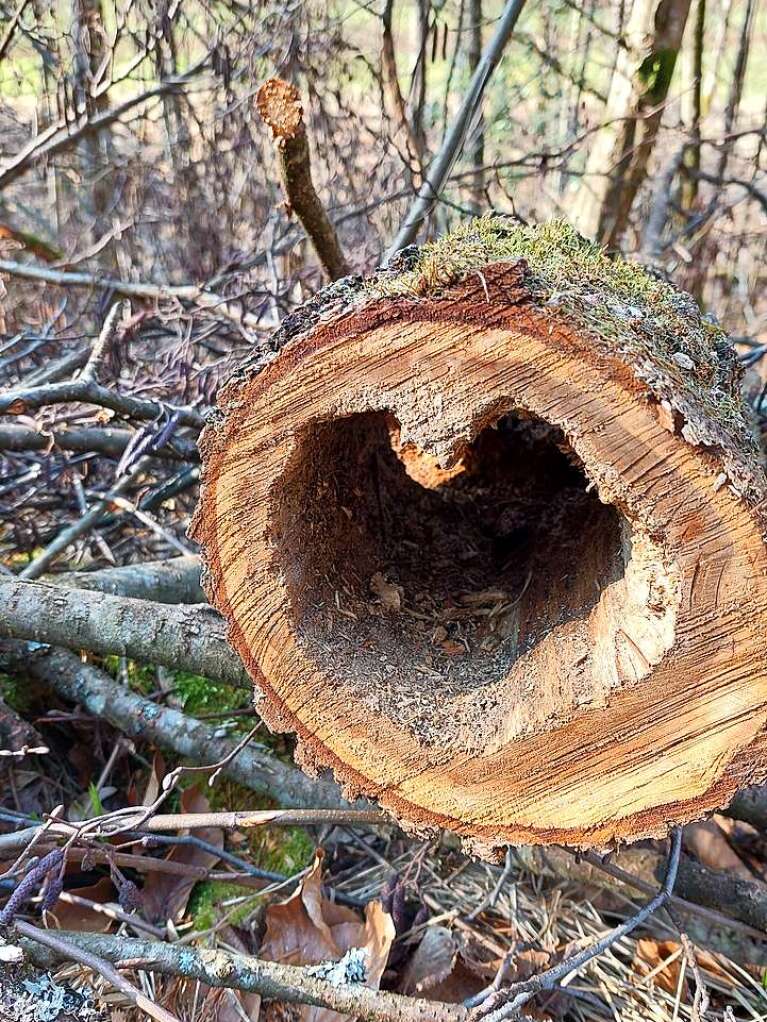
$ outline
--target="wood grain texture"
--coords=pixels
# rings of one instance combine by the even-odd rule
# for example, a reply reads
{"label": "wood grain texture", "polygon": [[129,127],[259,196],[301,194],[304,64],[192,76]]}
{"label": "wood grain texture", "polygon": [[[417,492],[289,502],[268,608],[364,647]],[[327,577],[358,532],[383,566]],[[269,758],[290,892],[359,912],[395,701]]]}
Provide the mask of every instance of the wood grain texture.
{"label": "wood grain texture", "polygon": [[[319,325],[289,343],[261,372],[236,376],[220,397],[221,417],[203,436],[204,487],[194,529],[204,549],[208,596],[229,621],[231,639],[262,695],[258,708],[273,729],[297,732],[300,763],[311,772],[329,766],[350,794],[365,793],[414,829],[448,826],[482,854],[509,842],[600,844],[655,834],[725,804],[739,787],[766,774],[762,730],[767,719],[767,562],[760,511],[727,483],[717,453],[686,442],[666,412],[621,360],[601,352],[561,314],[537,307],[521,285],[518,267],[504,263],[433,298],[378,301]],[[497,496],[507,503],[515,523],[503,556],[479,552]],[[489,635],[486,619],[465,625],[466,609],[486,599],[490,582],[503,590],[503,628]],[[415,626],[433,612],[465,643],[465,654],[429,622],[423,643]],[[454,539],[467,541],[468,561],[444,568],[440,560]]]}

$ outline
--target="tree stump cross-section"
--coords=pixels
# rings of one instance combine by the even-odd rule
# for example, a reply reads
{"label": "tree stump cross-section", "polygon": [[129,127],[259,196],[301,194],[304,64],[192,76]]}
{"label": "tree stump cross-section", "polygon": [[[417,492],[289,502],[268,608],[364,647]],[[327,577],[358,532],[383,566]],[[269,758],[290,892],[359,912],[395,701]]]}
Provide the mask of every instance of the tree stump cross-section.
{"label": "tree stump cross-section", "polygon": [[193,529],[204,550],[206,592],[229,622],[231,639],[260,692],[259,709],[272,729],[297,733],[299,762],[309,771],[330,767],[349,792],[374,798],[408,827],[450,827],[481,855],[510,842],[594,845],[658,834],[727,803],[739,786],[764,777],[767,760],[767,568],[764,473],[740,394],[736,356],[721,331],[701,318],[692,299],[630,264],[612,260],[561,223],[530,228],[486,216],[403,258],[367,281],[345,277],[287,319],[269,348],[240,369],[221,393],[219,413],[202,436],[203,490]]}

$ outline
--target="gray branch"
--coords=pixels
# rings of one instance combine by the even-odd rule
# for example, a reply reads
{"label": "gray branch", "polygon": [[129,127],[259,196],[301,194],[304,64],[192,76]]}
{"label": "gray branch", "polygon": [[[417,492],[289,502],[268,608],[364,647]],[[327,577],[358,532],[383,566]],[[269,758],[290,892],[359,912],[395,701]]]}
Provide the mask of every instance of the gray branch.
{"label": "gray branch", "polygon": [[525,3],[525,0],[508,0],[493,36],[489,42],[468,86],[461,106],[452,124],[444,137],[439,151],[429,168],[426,178],[394,241],[385,256],[385,263],[414,240],[421,225],[428,216],[439,196],[455,161],[461,153],[473,119],[480,105],[485,88],[499,61]]}
{"label": "gray branch", "polygon": [[92,590],[104,593],[167,604],[195,604],[206,603],[207,599],[200,585],[200,559],[196,556],[183,556],[163,560],[144,562],[91,571],[70,572],[46,577],[44,581],[68,588]]}
{"label": "gray branch", "polygon": [[226,629],[222,618],[209,606],[176,606],[41,583],[0,578],[0,635],[79,650],[84,649],[103,655],[114,654],[179,670],[185,670],[233,685],[250,688],[251,682],[241,662],[226,641]]}
{"label": "gray branch", "polygon": [[[112,963],[132,961],[140,962],[143,970],[168,975],[182,976],[200,981],[212,987],[222,987],[260,993],[264,999],[322,1007],[356,1018],[381,1022],[462,1022],[467,1016],[467,1010],[460,1005],[431,1001],[372,989],[361,984],[337,983],[314,976],[309,968],[283,964],[221,950],[186,947],[136,938],[62,931],[56,935],[74,946]],[[40,966],[47,967],[66,959],[59,953],[23,936],[18,942]]]}
{"label": "gray branch", "polygon": [[[81,453],[94,452],[116,458],[121,456],[135,435],[133,430],[104,427],[65,428],[53,427],[45,432],[19,425],[0,425],[0,451],[19,453],[31,451],[48,451],[50,447]],[[162,449],[154,453],[153,457],[194,462],[200,461],[197,446],[191,439],[175,436]]]}
{"label": "gray branch", "polygon": [[[98,668],[82,662],[76,654],[66,650],[9,640],[0,644],[0,664],[4,670],[36,679],[53,689],[64,699],[80,704],[86,712],[108,722],[131,738],[146,741],[168,749],[197,764],[206,765],[222,762],[232,755],[238,743],[216,728],[172,708],[161,706],[119,684]],[[296,768],[283,763],[250,742],[221,771],[250,790],[268,795],[287,808],[349,808],[337,785],[327,780],[313,780]]]}

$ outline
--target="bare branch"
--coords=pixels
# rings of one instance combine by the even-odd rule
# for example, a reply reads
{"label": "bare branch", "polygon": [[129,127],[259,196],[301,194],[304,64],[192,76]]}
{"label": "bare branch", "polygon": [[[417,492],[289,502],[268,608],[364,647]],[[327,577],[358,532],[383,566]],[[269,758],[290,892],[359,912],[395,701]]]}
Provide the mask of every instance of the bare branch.
{"label": "bare branch", "polygon": [[279,158],[281,177],[289,212],[295,212],[311,240],[321,264],[331,281],[349,274],[349,268],[334,229],[317,194],[312,178],[310,154],[300,95],[294,86],[278,78],[271,78],[262,84],[257,93],[257,104],[260,115],[271,130]]}
{"label": "bare branch", "polygon": [[121,318],[130,314],[130,306],[128,302],[116,302],[111,307],[106,317],[101,331],[94,345],[88,360],[79,375],[79,380],[96,382],[100,381],[101,371],[113,345],[121,331]]}
{"label": "bare branch", "polygon": [[[30,451],[48,451],[52,448],[82,453],[94,452],[118,459],[135,438],[135,433],[128,429],[115,429],[107,427],[61,428],[53,427],[44,431],[18,425],[0,425],[0,451],[19,453]],[[183,437],[175,436],[161,450],[153,452],[153,456],[178,461],[199,462],[199,454],[196,443]]]}
{"label": "bare branch", "polygon": [[204,423],[204,417],[194,409],[187,406],[175,406],[122,394],[93,381],[79,379],[43,385],[39,387],[20,387],[0,393],[0,414],[21,415],[48,405],[67,403],[87,403],[107,408],[125,417],[139,419],[155,419],[166,411],[177,415],[180,424],[201,429]]}
{"label": "bare branch", "polygon": [[516,984],[509,989],[500,991],[474,1010],[471,1018],[482,1019],[486,1022],[498,1022],[518,1016],[520,1009],[534,997],[536,993],[554,988],[568,975],[580,969],[638,927],[654,913],[664,906],[672,896],[680,860],[682,844],[682,830],[678,827],[672,834],[670,851],[664,880],[661,890],[635,914],[611,930],[601,938],[574,955],[568,957],[558,964],[526,981]]}
{"label": "bare branch", "polygon": [[485,88],[498,63],[524,5],[525,0],[508,0],[495,31],[470,81],[460,108],[452,124],[444,136],[439,152],[430,166],[425,180],[397,235],[386,254],[385,262],[390,261],[394,255],[413,241],[440,194],[455,161],[461,154],[469,128],[482,99]]}
{"label": "bare branch", "polygon": [[8,580],[3,577],[0,581],[0,633],[8,637],[30,640],[77,650],[84,649],[104,655],[115,654],[180,670],[185,670],[236,686],[251,688],[251,683],[243,666],[226,641],[226,626],[218,614],[206,605],[191,607],[175,606],[40,583]]}
{"label": "bare branch", "polygon": [[64,116],[36,137],[0,170],[0,191],[5,188],[45,158],[49,158],[71,147],[85,137],[96,134],[117,121],[126,113],[149,100],[177,90],[199,73],[208,61],[208,54],[182,75],[160,82],[156,85],[91,118],[83,118],[75,129]]}
{"label": "bare branch", "polygon": [[[436,1002],[371,989],[361,984],[336,984],[316,976],[310,968],[282,964],[216,949],[200,949],[132,938],[60,931],[57,935],[62,940],[108,961],[126,966],[135,961],[144,970],[167,975],[185,976],[213,987],[222,987],[260,993],[265,999],[324,1007],[345,1015],[383,1022],[462,1022],[467,1016],[466,1009],[459,1005]],[[66,957],[59,949],[51,948],[52,954],[43,957],[34,946],[38,933],[29,933],[27,928],[20,928],[22,946],[39,962],[52,963]]]}
{"label": "bare branch", "polygon": [[169,604],[193,604],[206,603],[207,599],[200,586],[200,558],[185,556],[165,560],[144,562],[92,571],[70,572],[48,577],[44,580],[69,588],[95,590],[100,592]]}

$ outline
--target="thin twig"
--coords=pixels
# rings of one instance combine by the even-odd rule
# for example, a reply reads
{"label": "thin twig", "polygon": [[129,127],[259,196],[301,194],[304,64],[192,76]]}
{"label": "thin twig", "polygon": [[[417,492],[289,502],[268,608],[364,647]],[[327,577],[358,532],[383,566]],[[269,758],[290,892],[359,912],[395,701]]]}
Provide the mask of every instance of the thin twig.
{"label": "thin twig", "polygon": [[260,86],[257,95],[257,105],[260,115],[271,131],[279,159],[280,173],[289,213],[294,211],[311,240],[323,268],[331,281],[349,274],[349,267],[342,251],[335,229],[330,221],[318,195],[312,179],[310,151],[299,92],[293,85],[278,78],[270,78]]}
{"label": "thin twig", "polygon": [[101,375],[101,371],[121,328],[121,318],[130,313],[130,306],[128,302],[117,302],[113,304],[106,317],[102,328],[84,368],[80,371],[79,380],[98,382]]}

